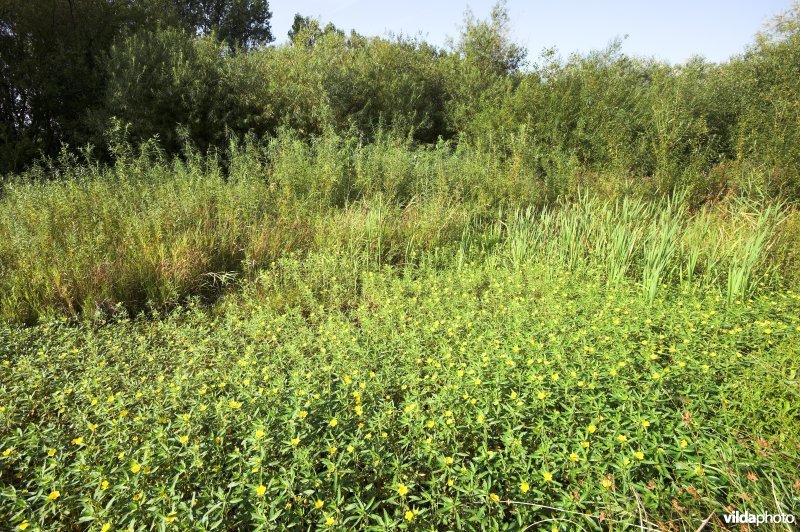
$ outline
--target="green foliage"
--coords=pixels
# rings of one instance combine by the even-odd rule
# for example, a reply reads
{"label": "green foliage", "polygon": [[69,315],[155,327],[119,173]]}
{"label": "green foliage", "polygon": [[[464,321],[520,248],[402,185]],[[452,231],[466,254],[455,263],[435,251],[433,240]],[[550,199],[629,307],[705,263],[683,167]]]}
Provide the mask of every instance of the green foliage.
{"label": "green foliage", "polygon": [[226,137],[225,107],[227,87],[219,81],[223,70],[222,46],[213,38],[194,40],[182,30],[167,29],[153,32],[139,32],[113,47],[109,54],[105,112],[129,125],[129,139],[137,144],[156,137],[164,149],[171,153],[176,152],[188,141],[204,152],[210,147],[221,145]]}
{"label": "green foliage", "polygon": [[357,272],[348,253],[281,259],[265,270],[243,297],[232,298],[211,311],[195,305],[155,319],[122,320],[103,326],[75,326],[52,320],[32,329],[0,326],[0,520],[44,529],[158,527],[259,529],[318,528],[518,529],[544,520],[560,529],[648,526],[695,529],[711,512],[798,513],[798,393],[797,389],[800,301],[796,292],[769,292],[748,303],[730,306],[712,292],[685,296],[672,291],[648,304],[636,283],[621,283],[612,290],[593,275],[478,262],[437,272],[427,265],[401,275],[391,269]]}
{"label": "green foliage", "polygon": [[681,208],[673,199],[666,202],[646,232],[644,239],[644,261],[642,274],[643,280],[643,287],[647,300],[652,302],[655,298],[658,289],[669,274],[668,267],[677,249],[677,238],[684,213]]}
{"label": "green foliage", "polygon": [[292,26],[288,33],[288,36],[293,45],[299,45],[309,47],[313,46],[322,36],[332,33],[344,38],[344,32],[331,23],[329,23],[323,28],[321,28],[319,20],[309,17],[304,17],[298,13],[295,14]]}
{"label": "green foliage", "polygon": [[[501,2],[485,22],[468,16],[460,42],[448,53],[411,38],[367,38],[297,15],[287,46],[253,47],[270,35],[266,2],[106,2],[70,34],[50,36],[30,5],[14,5],[13,17],[0,17],[0,155],[4,171],[22,166],[42,146],[53,156],[0,183],[0,521],[19,529],[302,529],[321,528],[520,529],[525,527],[697,529],[713,512],[798,513],[798,390],[800,227],[797,152],[797,10],[787,14],[743,56],[717,66],[696,58],[679,67],[625,56],[620,45],[563,61],[550,51],[528,70],[521,68],[525,53],[509,40],[509,19]],[[60,75],[46,81],[22,52],[59,42]],[[51,96],[78,72],[89,97],[65,103]],[[85,55],[85,38],[103,24],[96,55]],[[77,152],[60,140],[95,141]]]}
{"label": "green foliage", "polygon": [[758,270],[759,263],[763,260],[765,248],[770,245],[770,240],[775,231],[776,220],[779,210],[777,206],[771,205],[763,208],[757,213],[754,225],[748,233],[741,238],[734,252],[734,259],[730,262],[728,274],[727,296],[729,303],[735,299],[743,299],[751,295],[756,284],[755,274]]}
{"label": "green foliage", "polygon": [[[133,65],[133,69],[170,67],[168,60],[153,64],[153,59],[185,52],[192,45],[177,42],[173,34],[182,30],[189,35],[213,35],[233,46],[247,47],[272,41],[269,20],[271,16],[266,0],[148,0],[133,2],[126,0],[5,0],[0,7],[0,173],[20,170],[30,165],[33,158],[41,154],[55,157],[65,143],[76,149],[90,143],[102,146],[109,113],[118,111],[118,99],[107,100],[107,78],[118,73],[120,57],[107,60],[114,45],[139,32],[149,33],[156,27],[173,28],[166,37],[140,36],[137,41],[150,41],[148,56],[141,58],[145,65]],[[149,88],[164,98],[174,89],[172,76],[157,75],[149,79]],[[184,81],[198,86],[208,81],[200,68],[197,77]],[[197,112],[209,114],[208,102],[195,102],[206,104]],[[147,130],[149,125],[134,123],[134,129]],[[172,121],[168,129],[174,130],[177,121]],[[206,142],[201,133],[198,143]],[[211,46],[200,42],[198,48]],[[168,121],[168,113],[159,120]]]}
{"label": "green foliage", "polygon": [[240,47],[246,49],[259,45],[263,45],[273,41],[270,20],[272,14],[269,10],[268,0],[172,0],[172,4],[183,27],[191,28],[200,35],[216,34],[218,38],[232,48]]}
{"label": "green foliage", "polygon": [[489,21],[476,20],[471,10],[467,10],[459,41],[456,46],[456,52],[468,63],[472,65],[485,75],[491,74],[502,75],[515,73],[522,67],[527,51],[509,39],[511,22],[503,0],[493,6]]}
{"label": "green foliage", "polygon": [[773,171],[773,186],[794,195],[800,187],[796,170],[800,161],[800,109],[797,103],[800,99],[800,90],[796,81],[800,73],[800,31],[797,24],[800,19],[800,10],[796,7],[779,20],[773,32],[760,35],[756,45],[742,59],[737,73],[742,79],[744,94],[754,96],[747,99],[738,124],[740,129],[741,149],[746,157],[758,153],[757,158]]}
{"label": "green foliage", "polygon": [[122,306],[132,312],[173,307],[193,295],[215,298],[234,276],[252,277],[260,268],[288,254],[346,250],[368,266],[387,264],[406,267],[427,259],[445,265],[474,259],[546,264],[570,271],[592,268],[612,287],[627,279],[640,280],[651,302],[664,284],[719,291],[730,302],[750,297],[761,283],[773,287],[793,280],[798,258],[790,249],[797,237],[796,224],[782,225],[794,212],[771,202],[728,201],[690,211],[686,193],[665,200],[630,197],[603,199],[603,189],[585,189],[572,199],[549,187],[554,179],[537,177],[539,161],[516,157],[506,163],[496,149],[479,149],[442,143],[435,147],[415,146],[411,140],[380,132],[372,142],[329,132],[309,142],[294,133],[284,132],[265,144],[251,136],[231,144],[225,153],[205,157],[189,149],[181,158],[165,156],[152,141],[137,152],[124,141],[126,131],[122,128],[113,147],[115,166],[107,167],[65,157],[51,167],[41,167],[6,184],[0,205],[0,288],[3,294],[0,310],[4,319],[32,322],[51,313],[90,316]]}
{"label": "green foliage", "polygon": [[[601,174],[610,192],[618,189],[620,180],[634,180],[652,196],[665,196],[676,188],[686,189],[693,207],[738,191],[755,173],[769,195],[795,201],[800,195],[797,87],[800,66],[797,9],[788,11],[761,33],[745,54],[718,65],[696,57],[679,66],[625,55],[618,40],[605,49],[563,59],[550,49],[528,64],[526,51],[510,38],[510,15],[501,1],[484,21],[467,12],[460,34],[447,52],[416,39],[366,37],[296,14],[288,44],[276,47],[255,46],[271,39],[268,5],[262,0],[109,2],[99,6],[85,0],[66,3],[13,2],[1,29],[0,173],[25,167],[38,152],[55,157],[64,141],[73,150],[92,142],[101,157],[109,155],[106,131],[113,116],[129,124],[132,137],[140,142],[157,135],[169,154],[180,153],[184,139],[202,151],[226,149],[226,129],[238,135],[276,136],[281,128],[293,129],[306,141],[329,130],[341,136],[355,132],[368,140],[385,129],[432,146],[442,139],[499,151],[498,156],[524,158],[535,173],[520,179],[563,179],[558,173],[581,173],[592,179]],[[37,17],[42,10],[53,13],[53,17]],[[63,27],[72,16],[81,22]]]}
{"label": "green foliage", "polygon": [[124,23],[133,14],[125,6],[128,2],[66,1],[33,0],[23,1],[4,1],[0,9],[0,115],[0,173],[19,170],[42,150],[51,155],[57,153],[62,141],[77,145],[87,142],[93,133],[85,112],[102,105],[103,62],[105,54]]}

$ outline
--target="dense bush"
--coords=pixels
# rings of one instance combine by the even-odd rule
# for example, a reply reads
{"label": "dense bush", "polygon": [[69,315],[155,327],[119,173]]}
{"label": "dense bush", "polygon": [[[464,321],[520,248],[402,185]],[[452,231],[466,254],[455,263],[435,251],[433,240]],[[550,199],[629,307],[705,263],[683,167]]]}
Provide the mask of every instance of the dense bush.
{"label": "dense bush", "polygon": [[[275,47],[231,48],[230,28],[251,15],[232,11],[221,23],[209,24],[211,13],[179,14],[165,7],[163,21],[155,18],[156,0],[129,14],[114,4],[85,22],[88,31],[102,23],[109,28],[90,66],[80,62],[62,74],[86,84],[60,111],[53,100],[60,78],[24,78],[29,66],[22,47],[46,35],[25,10],[18,10],[4,31],[4,90],[3,169],[18,169],[30,162],[38,146],[55,156],[62,140],[76,147],[88,141],[107,149],[106,131],[113,116],[130,124],[131,139],[143,142],[157,135],[168,153],[180,153],[185,140],[202,150],[225,148],[227,132],[271,137],[288,127],[307,140],[330,129],[339,134],[355,133],[370,140],[380,128],[428,144],[451,139],[474,145],[507,144],[524,132],[525,154],[546,168],[555,159],[574,161],[577,171],[631,177],[663,195],[678,185],[694,187],[699,201],[726,193],[733,184],[724,179],[757,170],[771,194],[798,199],[798,164],[800,45],[797,8],[776,19],[743,54],[718,65],[696,57],[679,66],[625,55],[618,41],[605,49],[563,59],[552,50],[526,62],[526,52],[509,38],[510,19],[500,3],[484,22],[469,14],[455,43],[447,50],[439,50],[418,39],[363,37],[298,15],[290,43]],[[237,42],[250,43],[261,19],[252,14],[252,27],[241,26]],[[32,118],[27,125],[19,123],[25,113]],[[29,107],[17,109],[10,101]]]}

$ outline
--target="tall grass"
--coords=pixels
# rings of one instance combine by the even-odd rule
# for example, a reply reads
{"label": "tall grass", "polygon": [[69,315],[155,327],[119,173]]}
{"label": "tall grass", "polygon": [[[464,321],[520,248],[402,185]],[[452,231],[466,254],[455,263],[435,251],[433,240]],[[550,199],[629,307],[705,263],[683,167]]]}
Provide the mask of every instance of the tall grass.
{"label": "tall grass", "polygon": [[672,264],[672,260],[677,248],[677,241],[685,210],[679,198],[669,198],[663,205],[649,226],[644,243],[644,258],[642,272],[642,284],[647,300],[653,302],[658,289],[669,273],[668,267]]}
{"label": "tall grass", "polygon": [[627,279],[639,279],[645,299],[652,301],[664,284],[675,284],[687,289],[697,286],[716,289],[730,301],[744,297],[753,290],[755,278],[763,279],[777,268],[777,258],[768,253],[777,236],[782,211],[779,205],[764,205],[755,214],[734,204],[709,206],[689,215],[684,195],[678,194],[659,201],[645,201],[627,197],[617,201],[602,201],[587,195],[574,202],[543,209],[534,214],[530,208],[517,210],[510,216],[502,249],[514,265],[534,259],[570,269],[585,268],[596,270],[611,287]]}
{"label": "tall grass", "polygon": [[751,294],[759,278],[767,276],[771,267],[759,268],[764,261],[765,249],[770,245],[770,241],[775,233],[775,228],[779,220],[779,207],[775,205],[767,205],[752,215],[752,219],[748,225],[743,228],[741,236],[736,240],[728,267],[727,290],[727,302],[732,302],[736,299],[744,299]]}
{"label": "tall grass", "polygon": [[646,205],[640,202],[635,202],[626,197],[622,202],[618,210],[604,209],[603,214],[601,229],[597,242],[606,244],[598,248],[596,257],[605,257],[608,283],[612,285],[617,285],[622,282],[629,270],[633,259],[634,252],[642,236],[642,229],[636,226],[638,220],[642,219],[645,213]]}
{"label": "tall grass", "polygon": [[190,153],[182,160],[164,158],[151,151],[122,153],[113,168],[69,161],[47,171],[42,169],[5,184],[0,202],[0,315],[3,319],[32,322],[49,313],[72,315],[170,307],[193,295],[213,298],[234,279],[258,277],[258,271],[287,255],[348,254],[357,270],[424,263],[441,266],[477,260],[508,260],[517,268],[536,261],[560,268],[594,270],[611,287],[630,279],[642,284],[644,297],[652,301],[665,283],[717,289],[731,301],[747,297],[758,283],[794,266],[797,257],[787,252],[778,257],[779,239],[790,242],[795,233],[778,230],[784,209],[771,203],[754,210],[733,202],[709,205],[689,213],[684,194],[656,200],[631,195],[609,200],[590,190],[549,202],[553,190],[532,192],[539,181],[512,158],[507,164],[500,153],[446,145],[417,149],[406,141],[386,138],[370,144],[332,134],[308,145],[287,134],[264,144],[249,139],[232,145],[225,161]]}

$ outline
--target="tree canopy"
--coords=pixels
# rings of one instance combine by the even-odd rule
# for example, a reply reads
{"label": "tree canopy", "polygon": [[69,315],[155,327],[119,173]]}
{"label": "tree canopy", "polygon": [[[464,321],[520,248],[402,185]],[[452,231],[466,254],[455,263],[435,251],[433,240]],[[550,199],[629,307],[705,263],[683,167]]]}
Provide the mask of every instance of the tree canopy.
{"label": "tree canopy", "polygon": [[271,14],[267,0],[4,0],[0,4],[0,154],[0,172],[19,169],[39,153],[54,154],[65,143],[75,146],[90,142],[101,143],[102,131],[106,128],[104,106],[107,84],[107,60],[114,43],[143,30],[158,28],[176,28],[196,36],[213,36],[233,48],[247,49],[273,41],[270,23]]}

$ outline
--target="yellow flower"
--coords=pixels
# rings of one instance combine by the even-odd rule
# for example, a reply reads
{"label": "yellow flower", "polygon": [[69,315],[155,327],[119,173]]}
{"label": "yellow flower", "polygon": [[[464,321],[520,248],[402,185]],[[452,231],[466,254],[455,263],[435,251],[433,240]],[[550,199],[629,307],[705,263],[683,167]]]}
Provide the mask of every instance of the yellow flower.
{"label": "yellow flower", "polygon": [[331,427],[335,427],[338,423],[337,418],[336,420],[335,418],[330,420],[329,424]]}
{"label": "yellow flower", "polygon": [[12,450],[11,448],[8,448],[4,450],[2,454],[4,455],[2,456],[9,456],[11,454]]}
{"label": "yellow flower", "polygon": [[543,475],[544,480],[547,482],[548,482],[552,481],[553,477],[551,473],[547,472],[544,472]]}
{"label": "yellow flower", "polygon": [[522,482],[520,485],[520,490],[523,494],[524,493],[528,492],[530,488],[528,483],[526,482]]}
{"label": "yellow flower", "polygon": [[29,527],[29,523],[26,519],[26,521],[24,521],[18,525],[19,530],[25,530]]}
{"label": "yellow flower", "polygon": [[637,451],[634,455],[637,460],[642,460],[644,459],[644,455],[641,451]]}
{"label": "yellow flower", "polygon": [[264,495],[266,491],[266,487],[262,485],[259,485],[256,489],[256,495],[260,497]]}
{"label": "yellow flower", "polygon": [[104,524],[101,529],[101,532],[109,532],[111,529],[111,523],[108,523],[108,522]]}
{"label": "yellow flower", "polygon": [[610,488],[612,484],[612,483],[609,479],[605,478],[607,479],[603,479],[602,482],[603,487],[608,488]]}
{"label": "yellow flower", "polygon": [[500,498],[496,493],[490,493],[490,499],[495,502],[499,502]]}
{"label": "yellow flower", "polygon": [[315,503],[315,508],[317,509],[321,509],[324,505],[324,501],[320,500],[317,500]]}
{"label": "yellow flower", "polygon": [[649,421],[645,419],[641,421],[642,426],[645,427],[649,427],[650,425]]}
{"label": "yellow flower", "polygon": [[575,453],[574,452],[570,454],[569,457],[572,462],[578,462],[579,460],[579,456]]}
{"label": "yellow flower", "polygon": [[135,462],[132,462],[130,467],[132,472],[135,474],[139,472],[141,469],[141,465],[138,463],[134,461]]}
{"label": "yellow flower", "polygon": [[186,444],[189,440],[189,436],[187,435],[183,435],[179,437],[179,439],[182,444]]}
{"label": "yellow flower", "polygon": [[335,523],[335,519],[332,517],[328,517],[325,522],[326,526],[333,526]]}
{"label": "yellow flower", "polygon": [[452,457],[447,457],[445,458],[445,462],[448,466],[449,465],[453,464],[454,461]]}
{"label": "yellow flower", "polygon": [[544,392],[539,392],[537,395],[538,399],[542,400],[545,399],[546,395]]}
{"label": "yellow flower", "polygon": [[682,439],[680,443],[681,447],[686,447],[688,446],[688,442],[684,439],[683,441]]}
{"label": "yellow flower", "polygon": [[79,437],[72,439],[71,442],[74,445],[78,445],[82,444],[84,440],[83,437]]}
{"label": "yellow flower", "polygon": [[406,485],[401,483],[397,486],[397,490],[400,495],[404,496],[408,493],[408,489]]}
{"label": "yellow flower", "polygon": [[587,441],[583,441],[581,445],[582,445],[583,448],[588,448],[590,445],[591,444]]}
{"label": "yellow flower", "polygon": [[232,400],[228,403],[231,408],[237,409],[241,407],[242,405],[242,403],[234,400]]}
{"label": "yellow flower", "polygon": [[299,413],[299,417],[304,418],[306,418],[308,414],[308,412],[304,410]]}
{"label": "yellow flower", "polygon": [[623,443],[627,441],[627,437],[624,435],[620,435],[617,437],[618,441]]}
{"label": "yellow flower", "polygon": [[291,440],[291,444],[292,446],[296,446],[300,443],[300,439],[298,438],[292,438]]}
{"label": "yellow flower", "polygon": [[109,483],[107,480],[103,480],[101,484],[101,489],[105,490],[106,489],[109,487]]}
{"label": "yellow flower", "polygon": [[432,420],[428,420],[427,424],[426,424],[428,428],[433,428],[435,426],[435,422]]}
{"label": "yellow flower", "polygon": [[405,519],[410,522],[411,521],[412,521],[414,517],[414,513],[410,510],[405,512]]}
{"label": "yellow flower", "polygon": [[48,457],[53,457],[56,453],[56,449],[50,449],[47,454],[48,454]]}
{"label": "yellow flower", "polygon": [[265,434],[265,431],[261,429],[258,429],[255,434],[255,438],[258,439],[262,438]]}
{"label": "yellow flower", "polygon": [[176,520],[176,516],[175,516],[171,514],[169,516],[165,517],[165,521],[168,523],[174,522]]}
{"label": "yellow flower", "polygon": [[589,433],[593,433],[597,430],[595,425],[589,425],[588,430]]}
{"label": "yellow flower", "polygon": [[54,501],[60,497],[60,492],[56,490],[53,490],[48,496],[48,498],[52,501]]}

